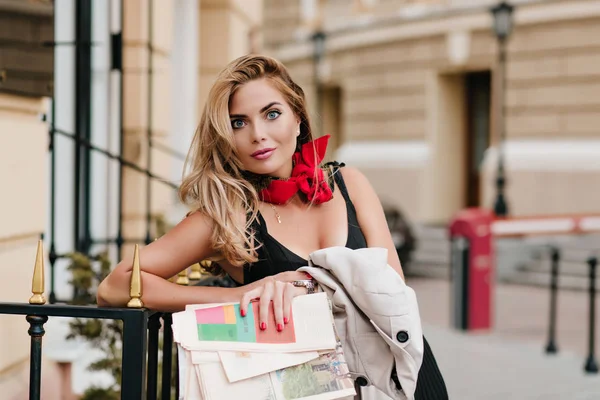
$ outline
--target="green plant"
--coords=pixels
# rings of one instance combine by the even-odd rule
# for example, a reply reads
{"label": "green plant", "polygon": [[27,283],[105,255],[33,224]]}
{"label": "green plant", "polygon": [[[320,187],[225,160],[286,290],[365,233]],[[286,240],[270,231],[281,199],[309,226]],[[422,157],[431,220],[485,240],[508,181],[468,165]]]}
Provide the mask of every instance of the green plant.
{"label": "green plant", "polygon": [[[85,391],[81,400],[107,400],[120,399],[121,367],[121,345],[123,337],[122,320],[74,319],[70,324],[70,333],[66,339],[81,338],[89,342],[94,348],[101,349],[104,353],[103,357],[89,365],[88,369],[92,371],[107,371],[114,378],[114,384],[106,388],[92,387]],[[73,253],[68,255],[70,262],[68,269],[71,274],[70,284],[75,288],[71,304],[83,305],[96,304],[95,288],[97,283],[102,281],[110,272],[111,264],[106,252],[91,257],[81,253]],[[99,268],[94,268],[94,264],[99,264]]]}

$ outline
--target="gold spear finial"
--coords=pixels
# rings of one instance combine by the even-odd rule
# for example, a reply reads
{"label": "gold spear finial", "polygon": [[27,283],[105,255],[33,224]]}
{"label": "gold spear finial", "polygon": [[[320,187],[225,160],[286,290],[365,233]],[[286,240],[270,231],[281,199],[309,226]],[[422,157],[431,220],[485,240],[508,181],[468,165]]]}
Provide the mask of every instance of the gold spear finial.
{"label": "gold spear finial", "polygon": [[178,273],[176,281],[176,284],[181,285],[188,285],[189,283],[189,279],[187,273],[187,268]]}
{"label": "gold spear finial", "polygon": [[137,243],[135,246],[134,253],[132,273],[130,285],[130,300],[127,305],[127,307],[132,308],[143,308],[143,303],[141,299],[142,295],[142,291],[141,272],[139,260],[139,247]]}
{"label": "gold spear finial", "polygon": [[200,280],[202,276],[202,269],[200,265],[200,263],[196,263],[191,266],[191,271],[189,275],[189,279],[192,280]]}
{"label": "gold spear finial", "polygon": [[201,268],[202,267],[204,271],[205,272],[206,272],[206,268],[210,267],[212,265],[212,261],[207,259],[200,261]]}
{"label": "gold spear finial", "polygon": [[29,300],[29,304],[41,305],[45,304],[46,300],[44,297],[45,284],[44,271],[44,260],[43,245],[43,241],[40,239],[38,242],[36,258],[33,275],[32,284],[32,292],[33,294]]}

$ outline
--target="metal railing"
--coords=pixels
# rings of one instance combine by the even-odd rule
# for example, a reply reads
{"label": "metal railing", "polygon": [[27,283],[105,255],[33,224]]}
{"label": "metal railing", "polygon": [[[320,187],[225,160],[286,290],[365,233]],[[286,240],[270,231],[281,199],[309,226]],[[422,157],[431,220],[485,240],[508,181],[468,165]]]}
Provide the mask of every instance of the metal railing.
{"label": "metal railing", "polygon": [[[172,314],[166,313],[154,312],[144,308],[141,299],[141,274],[139,264],[138,246],[136,246],[134,257],[134,268],[131,281],[131,300],[127,308],[107,308],[94,306],[62,305],[47,305],[44,296],[44,270],[42,240],[38,244],[38,248],[32,283],[32,295],[28,303],[0,303],[0,314],[24,315],[29,324],[28,333],[31,339],[30,358],[29,400],[37,400],[41,399],[42,357],[42,342],[45,331],[44,326],[50,317],[84,318],[118,320],[123,321],[121,400],[156,400],[158,395],[159,351],[161,320],[163,325],[162,338],[161,400],[170,400],[172,395],[173,338],[172,331]],[[175,384],[175,397],[178,398],[178,384]]]}

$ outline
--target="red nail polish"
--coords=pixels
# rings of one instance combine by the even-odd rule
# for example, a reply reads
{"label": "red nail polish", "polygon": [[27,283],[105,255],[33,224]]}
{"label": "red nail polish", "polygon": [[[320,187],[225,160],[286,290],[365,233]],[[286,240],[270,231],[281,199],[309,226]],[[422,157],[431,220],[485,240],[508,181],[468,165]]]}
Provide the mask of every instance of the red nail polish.
{"label": "red nail polish", "polygon": [[241,316],[244,317],[246,316],[246,311],[242,309],[241,312]]}
{"label": "red nail polish", "polygon": [[266,323],[262,322],[260,325],[260,329],[262,330],[266,330]]}
{"label": "red nail polish", "polygon": [[308,279],[312,279],[312,276],[307,272],[305,272],[305,274]]}
{"label": "red nail polish", "polygon": [[277,331],[280,332],[284,329],[283,328],[282,324],[277,324]]}
{"label": "red nail polish", "polygon": [[284,317],[284,324],[287,324],[289,321],[290,320],[286,317]]}

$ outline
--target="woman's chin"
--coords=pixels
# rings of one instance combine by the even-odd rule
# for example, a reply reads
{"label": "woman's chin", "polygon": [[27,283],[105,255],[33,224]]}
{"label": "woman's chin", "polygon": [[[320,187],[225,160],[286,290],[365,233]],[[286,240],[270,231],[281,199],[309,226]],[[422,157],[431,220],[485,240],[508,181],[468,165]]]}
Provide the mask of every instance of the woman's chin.
{"label": "woman's chin", "polygon": [[256,175],[268,175],[270,176],[274,174],[276,170],[272,168],[269,168],[265,166],[253,166],[249,168],[246,168],[246,171]]}

